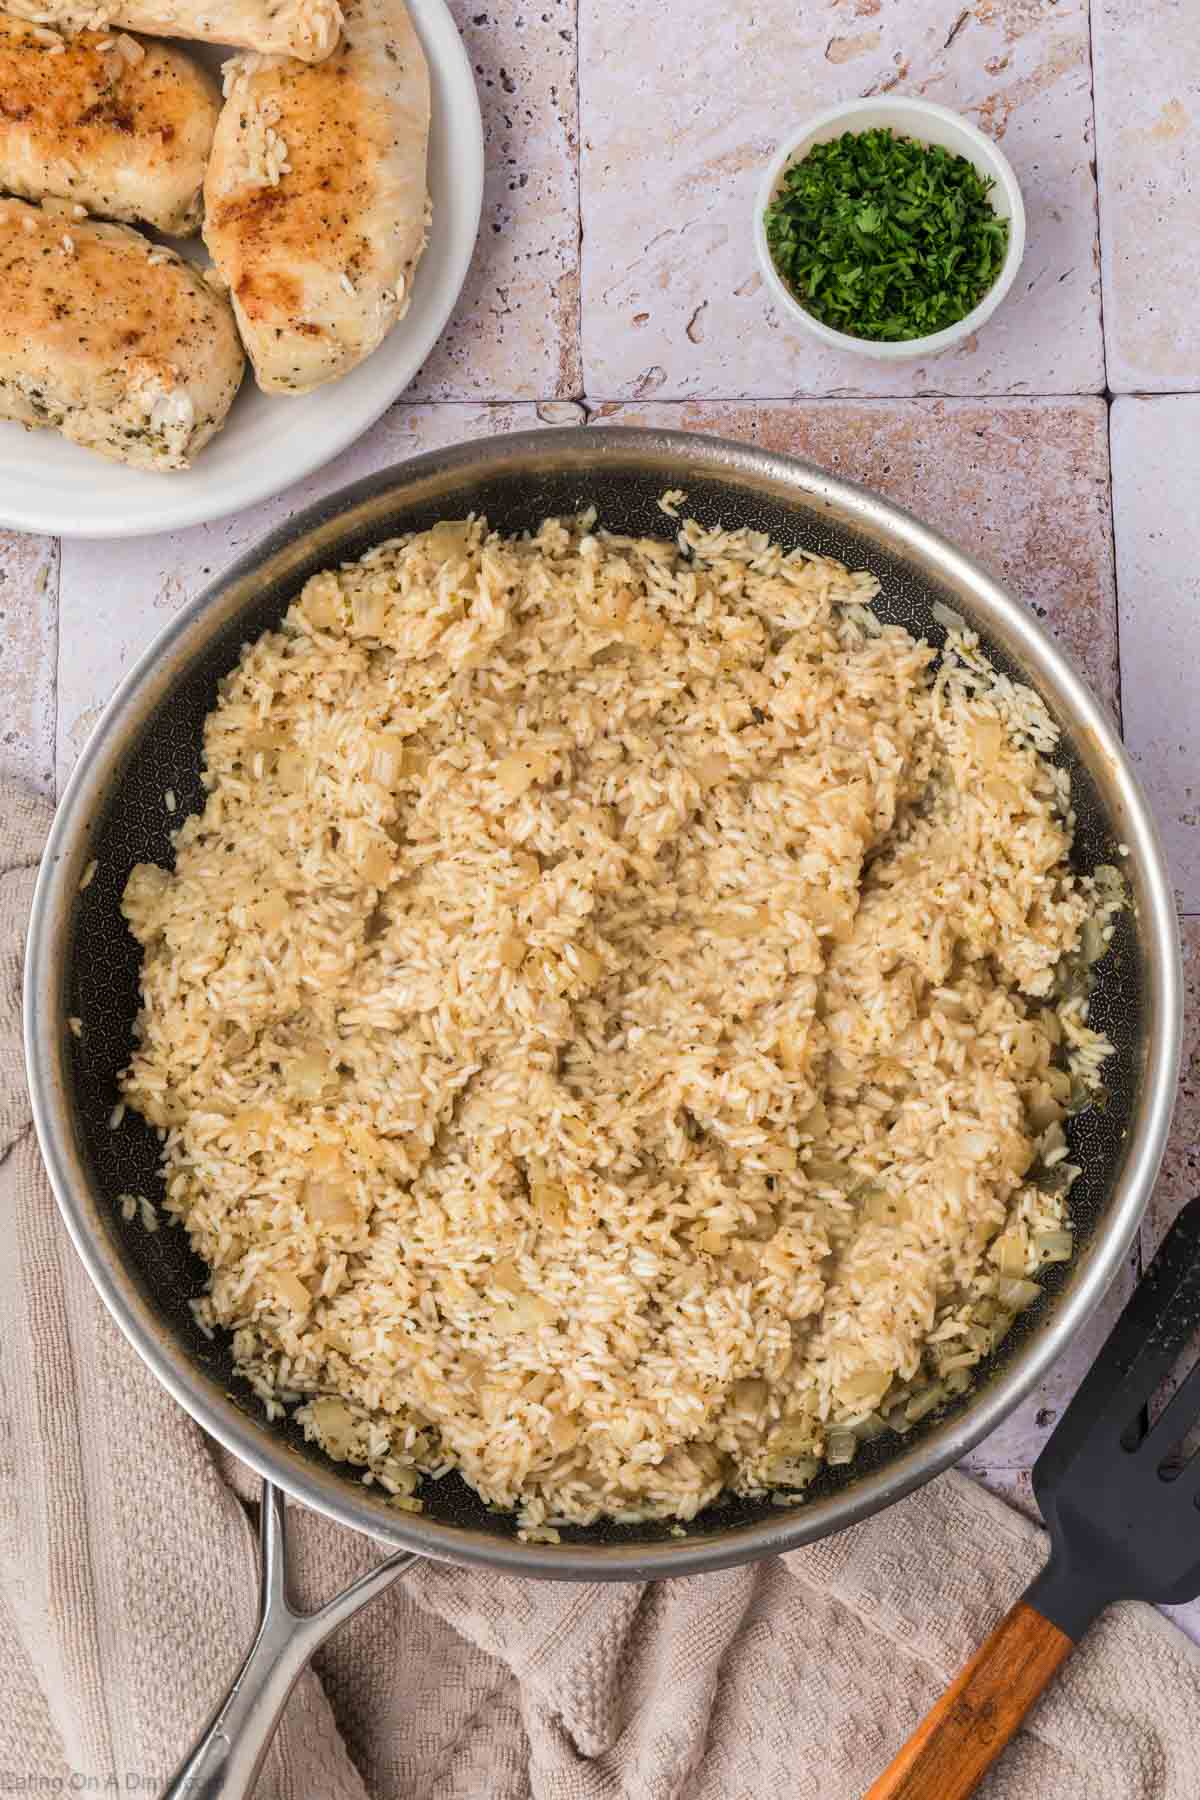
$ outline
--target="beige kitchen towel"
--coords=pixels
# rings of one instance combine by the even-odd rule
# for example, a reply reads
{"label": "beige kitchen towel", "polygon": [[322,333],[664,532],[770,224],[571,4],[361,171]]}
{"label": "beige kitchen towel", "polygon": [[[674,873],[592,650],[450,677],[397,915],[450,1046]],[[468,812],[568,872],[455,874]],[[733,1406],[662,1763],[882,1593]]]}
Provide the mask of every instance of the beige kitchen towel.
{"label": "beige kitchen towel", "polygon": [[[1026,1583],[1045,1555],[1043,1535],[971,1483],[952,1474],[858,1528],[785,1558],[693,1579],[647,1585],[538,1584],[423,1563],[331,1640],[297,1690],[258,1789],[263,1800],[647,1800],[857,1800],[946,1683]],[[0,1794],[153,1794],[201,1723],[252,1635],[256,1580],[251,1478],[214,1448],[145,1371],[98,1303],[60,1225],[33,1139],[21,1060],[19,989],[24,932],[48,808],[12,786],[0,789]],[[1195,1800],[1200,1793],[1200,1652],[1152,1609],[1125,1604],[1103,1616],[981,1790],[991,1800]],[[380,1553],[368,1542],[293,1507],[291,1552],[300,1595],[314,1605]]]}

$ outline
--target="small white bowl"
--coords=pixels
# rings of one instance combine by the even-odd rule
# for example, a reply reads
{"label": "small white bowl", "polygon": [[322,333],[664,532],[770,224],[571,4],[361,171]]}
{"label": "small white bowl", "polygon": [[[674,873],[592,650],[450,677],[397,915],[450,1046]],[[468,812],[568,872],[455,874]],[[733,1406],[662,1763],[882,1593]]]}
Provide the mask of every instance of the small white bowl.
{"label": "small white bowl", "polygon": [[[976,127],[948,108],[916,98],[894,96],[850,101],[820,112],[781,146],[767,170],[757,196],[754,227],[756,249],[767,285],[779,305],[805,328],[828,345],[860,356],[895,361],[937,354],[963,341],[991,316],[1011,288],[1022,259],[1025,240],[1025,211],[1013,168],[997,146]],[[782,182],[785,171],[815,145],[833,140],[848,131],[860,132],[875,128],[891,128],[896,134],[964,156],[982,175],[995,183],[988,196],[997,216],[1010,221],[1006,255],[996,278],[977,306],[954,325],[916,339],[885,341],[859,338],[832,328],[811,314],[792,293],[774,264],[766,238],[764,216]]]}

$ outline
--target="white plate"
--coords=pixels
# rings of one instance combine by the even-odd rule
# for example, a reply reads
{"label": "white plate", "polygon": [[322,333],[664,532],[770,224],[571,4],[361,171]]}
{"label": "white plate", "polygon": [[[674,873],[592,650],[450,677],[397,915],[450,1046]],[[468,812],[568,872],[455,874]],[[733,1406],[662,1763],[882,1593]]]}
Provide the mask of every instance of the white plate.
{"label": "white plate", "polygon": [[[169,531],[202,523],[268,498],[312,472],[356,440],[409,384],[442,332],[457,301],[473,253],[482,205],[484,159],[481,116],[471,66],[444,0],[406,0],[428,60],[433,93],[428,176],[434,216],[429,244],[417,268],[410,310],[369,358],[344,378],[303,397],[265,396],[248,374],[223,429],[186,471],[155,473],[134,470],[82,449],[49,430],[26,431],[18,425],[0,421],[0,524],[20,530],[68,536],[114,538]],[[198,238],[174,246],[202,261],[204,252]]]}

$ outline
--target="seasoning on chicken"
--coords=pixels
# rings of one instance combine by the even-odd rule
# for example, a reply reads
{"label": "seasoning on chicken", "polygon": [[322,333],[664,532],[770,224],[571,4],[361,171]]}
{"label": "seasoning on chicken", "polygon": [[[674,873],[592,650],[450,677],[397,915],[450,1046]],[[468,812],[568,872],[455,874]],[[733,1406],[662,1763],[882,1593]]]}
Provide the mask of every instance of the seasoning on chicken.
{"label": "seasoning on chicken", "polygon": [[0,188],[27,199],[60,198],[106,218],[147,223],[173,235],[189,235],[199,230],[204,175],[220,105],[219,89],[208,73],[178,49],[128,36],[84,32],[73,38],[0,12]]}
{"label": "seasoning on chicken", "polygon": [[409,305],[414,270],[425,245],[429,219],[426,166],[430,111],[429,73],[421,46],[401,0],[353,0],[346,6],[343,41],[331,57],[312,68],[282,58],[239,57],[226,67],[226,100],[218,123],[205,188],[205,241],[230,290],[238,323],[260,387],[271,393],[304,393],[349,371],[373,351]]}
{"label": "seasoning on chicken", "polygon": [[187,38],[288,55],[313,63],[328,55],[337,42],[342,18],[337,0],[95,0],[7,0],[7,11],[38,23],[64,25],[71,29],[122,29],[175,38]]}
{"label": "seasoning on chicken", "polygon": [[146,469],[181,469],[221,427],[240,382],[245,364],[229,302],[189,263],[124,226],[75,219],[60,204],[43,208],[14,198],[0,200],[0,417],[59,430],[67,438],[110,457]]}

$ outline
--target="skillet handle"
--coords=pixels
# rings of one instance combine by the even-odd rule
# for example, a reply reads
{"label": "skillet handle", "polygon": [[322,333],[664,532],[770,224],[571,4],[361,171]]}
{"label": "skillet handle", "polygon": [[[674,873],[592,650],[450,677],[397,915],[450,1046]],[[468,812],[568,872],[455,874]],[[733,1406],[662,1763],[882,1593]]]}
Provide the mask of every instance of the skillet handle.
{"label": "skillet handle", "polygon": [[1023,1599],[1009,1612],[928,1715],[890,1766],[869,1789],[863,1800],[966,1800],[1017,1730],[1025,1716],[1074,1647],[1073,1639]]}
{"label": "skillet handle", "polygon": [[270,1483],[263,1481],[260,1520],[260,1606],[258,1628],[249,1652],[197,1743],[163,1791],[161,1800],[248,1800],[293,1687],[316,1649],[333,1631],[420,1559],[413,1553],[397,1553],[368,1572],[311,1615],[295,1612],[289,1601],[286,1573],[286,1526],[283,1494]]}

